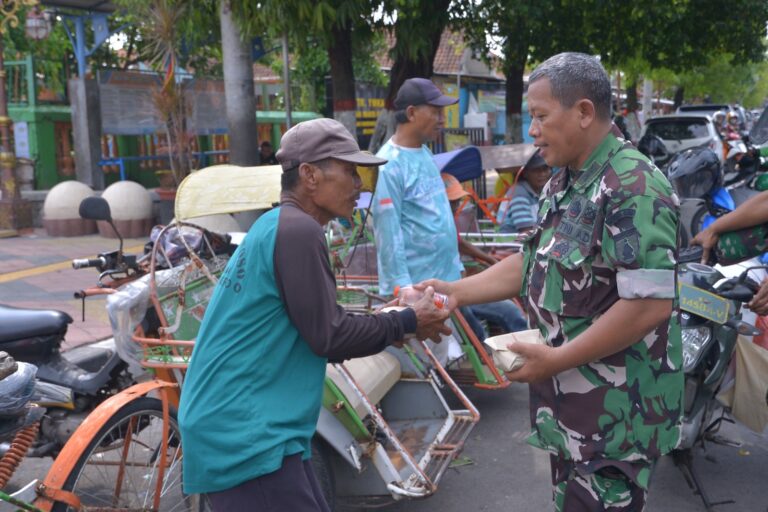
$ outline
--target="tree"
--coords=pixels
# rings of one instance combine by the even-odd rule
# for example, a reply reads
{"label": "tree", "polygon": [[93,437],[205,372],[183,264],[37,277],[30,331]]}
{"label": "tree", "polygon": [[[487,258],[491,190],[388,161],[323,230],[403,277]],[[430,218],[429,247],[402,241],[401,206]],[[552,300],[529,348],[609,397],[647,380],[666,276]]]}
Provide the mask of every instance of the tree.
{"label": "tree", "polygon": [[[522,102],[522,80],[524,65],[541,61],[554,54],[564,51],[581,51],[599,56],[608,69],[624,69],[630,75],[629,84],[633,83],[638,75],[662,67],[681,72],[705,63],[710,55],[717,52],[727,52],[733,55],[733,63],[762,59],[765,51],[765,38],[768,4],[762,0],[734,0],[724,10],[721,2],[714,0],[687,1],[683,0],[648,0],[644,2],[627,2],[620,0],[486,0],[464,4],[466,24],[473,46],[486,54],[488,49],[487,34],[495,39],[504,50],[504,69],[507,76],[507,125],[518,127],[519,106]],[[520,132],[507,134],[507,142],[522,140]]]}
{"label": "tree", "polygon": [[394,115],[394,100],[400,87],[407,79],[416,77],[431,78],[433,71],[433,63],[440,41],[441,35],[447,26],[458,3],[454,4],[449,0],[384,0],[384,11],[389,19],[394,19],[394,25],[384,22],[379,25],[392,32],[396,43],[389,53],[393,63],[385,99],[385,110],[379,114],[369,146],[369,151],[376,152],[395,130]]}
{"label": "tree", "polygon": [[222,38],[223,64],[226,105],[229,138],[230,162],[237,165],[251,166],[260,164],[260,152],[256,143],[257,131],[252,59],[249,45],[245,43],[244,38],[236,22],[229,0],[220,0],[220,8],[219,12]]}
{"label": "tree", "polygon": [[369,21],[373,14],[373,10],[377,3],[373,0],[267,0],[257,3],[246,0],[233,0],[233,5],[237,5],[243,24],[251,29],[251,33],[267,33],[275,37],[280,37],[285,34],[297,45],[298,53],[312,54],[303,44],[316,43],[327,53],[333,91],[334,117],[345,125],[352,134],[356,132],[354,111],[356,107],[354,66],[353,61],[354,49],[359,46],[356,39],[370,34]]}

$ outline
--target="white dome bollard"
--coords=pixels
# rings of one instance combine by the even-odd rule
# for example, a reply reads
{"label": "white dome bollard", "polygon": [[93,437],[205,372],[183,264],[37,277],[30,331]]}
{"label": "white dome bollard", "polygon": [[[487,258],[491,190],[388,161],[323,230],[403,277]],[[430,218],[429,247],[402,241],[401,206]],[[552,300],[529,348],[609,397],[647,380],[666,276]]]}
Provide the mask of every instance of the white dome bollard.
{"label": "white dome bollard", "polygon": [[[104,190],[102,197],[109,203],[113,222],[123,238],[141,238],[148,237],[153,226],[152,199],[149,191],[139,184],[131,181],[120,181],[111,185]],[[99,232],[103,236],[109,238],[116,238],[116,235],[107,222],[100,221],[97,223]]]}
{"label": "white dome bollard", "polygon": [[86,235],[96,233],[97,229],[95,221],[83,219],[79,216],[79,205],[83,199],[95,195],[93,190],[86,184],[72,180],[59,183],[50,190],[46,196],[43,206],[43,224],[49,236],[69,237]]}

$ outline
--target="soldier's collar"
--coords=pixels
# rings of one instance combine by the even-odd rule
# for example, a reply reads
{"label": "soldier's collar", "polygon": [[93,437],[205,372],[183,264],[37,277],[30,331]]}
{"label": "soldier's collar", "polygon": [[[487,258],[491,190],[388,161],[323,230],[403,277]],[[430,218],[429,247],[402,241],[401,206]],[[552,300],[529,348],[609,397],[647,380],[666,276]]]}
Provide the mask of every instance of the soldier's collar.
{"label": "soldier's collar", "polygon": [[576,191],[583,192],[596,179],[603,174],[603,172],[613,156],[623,147],[623,143],[613,135],[609,133],[598,146],[590,155],[581,169],[572,175],[575,180],[572,185]]}

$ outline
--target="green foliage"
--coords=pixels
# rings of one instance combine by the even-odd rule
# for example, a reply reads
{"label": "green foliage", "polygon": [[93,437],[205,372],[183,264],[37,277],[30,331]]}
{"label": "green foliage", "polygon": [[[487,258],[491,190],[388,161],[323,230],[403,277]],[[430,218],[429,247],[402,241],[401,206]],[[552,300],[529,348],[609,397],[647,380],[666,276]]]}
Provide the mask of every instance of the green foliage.
{"label": "green foliage", "polygon": [[[485,54],[488,48],[488,35],[503,49],[505,73],[518,72],[526,65],[542,61],[552,55],[564,51],[580,51],[600,56],[607,69],[622,69],[630,82],[642,74],[667,73],[666,81],[684,83],[683,76],[696,88],[696,76],[706,76],[710,83],[723,83],[722,78],[733,74],[737,66],[739,76],[729,82],[729,87],[716,92],[710,84],[709,95],[737,96],[760,95],[761,85],[749,63],[765,60],[768,4],[765,0],[733,0],[726,5],[717,0],[646,0],[640,3],[621,0],[484,0],[480,2],[462,0],[463,25],[475,49]],[[712,69],[713,59],[720,59],[720,70]],[[520,98],[507,98],[508,102],[519,104]],[[712,75],[703,71],[711,68]],[[682,76],[673,79],[670,74]]]}
{"label": "green foliage", "polygon": [[18,13],[19,25],[11,28],[3,35],[4,55],[5,60],[20,60],[31,54],[35,57],[35,70],[38,80],[38,86],[47,88],[62,96],[65,94],[66,80],[70,74],[76,74],[76,65],[72,48],[70,44],[62,23],[54,23],[48,38],[41,40],[33,40],[26,37],[24,25],[28,8],[21,8]]}
{"label": "green foliage", "polygon": [[[218,12],[218,2],[214,0],[115,0],[122,9],[120,15],[123,22],[129,24],[126,34],[136,51],[132,63],[150,60],[159,71],[163,64],[155,60],[159,50],[156,41],[162,39],[167,49],[172,49],[177,59],[177,65],[186,69],[190,68],[203,75],[222,76],[221,59],[220,26]],[[173,13],[173,23],[156,23],[157,16],[153,15],[154,7],[162,3],[168,13]]]}
{"label": "green foliage", "polygon": [[656,85],[660,89],[668,96],[673,96],[675,87],[683,87],[685,92],[685,103],[700,102],[707,95],[714,103],[739,103],[749,108],[761,107],[768,98],[768,62],[750,63],[734,63],[733,55],[721,53],[713,55],[705,65],[695,67],[689,71],[676,74],[666,69],[656,70],[650,74]]}
{"label": "green foliage", "polygon": [[[323,48],[318,40],[311,37],[289,39],[289,46],[294,49],[291,54],[291,81],[298,89],[299,94],[294,99],[295,109],[322,112],[325,106],[326,79],[330,74],[331,70],[327,51]],[[355,80],[385,86],[388,79],[387,75],[380,69],[375,56],[385,49],[385,40],[381,34],[361,34],[356,31],[353,35],[353,45],[356,50],[353,56],[353,64]],[[280,77],[283,72],[283,62],[281,53],[270,53],[265,59],[268,66]],[[280,41],[272,41],[269,46],[277,46]]]}

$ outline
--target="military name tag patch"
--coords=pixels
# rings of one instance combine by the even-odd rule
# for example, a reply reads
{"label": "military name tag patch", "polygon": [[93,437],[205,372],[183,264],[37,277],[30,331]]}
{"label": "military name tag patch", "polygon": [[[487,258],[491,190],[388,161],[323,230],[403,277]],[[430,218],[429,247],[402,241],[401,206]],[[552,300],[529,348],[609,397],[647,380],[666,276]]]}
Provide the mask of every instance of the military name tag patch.
{"label": "military name tag patch", "polygon": [[727,300],[714,294],[686,283],[679,283],[678,285],[680,304],[681,309],[697,315],[720,324],[724,324],[729,318],[730,307],[731,303]]}

